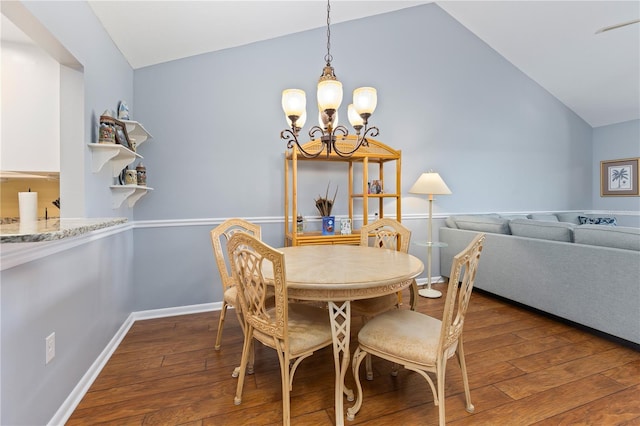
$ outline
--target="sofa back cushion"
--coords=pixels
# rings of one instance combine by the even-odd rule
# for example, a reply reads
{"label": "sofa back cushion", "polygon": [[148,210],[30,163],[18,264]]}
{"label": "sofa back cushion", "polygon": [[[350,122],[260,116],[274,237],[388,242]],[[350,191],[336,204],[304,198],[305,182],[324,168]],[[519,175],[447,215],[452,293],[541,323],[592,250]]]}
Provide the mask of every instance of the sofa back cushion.
{"label": "sofa back cushion", "polygon": [[576,225],[580,225],[579,215],[580,216],[585,216],[585,213],[581,212],[563,212],[559,213],[555,213],[556,218],[557,216],[558,221],[563,222],[572,223]]}
{"label": "sofa back cushion", "polygon": [[574,233],[575,243],[592,245],[631,250],[640,251],[640,228],[622,227],[612,227],[606,226],[585,224],[587,225],[581,225],[575,228]]}
{"label": "sofa back cushion", "polygon": [[534,213],[528,215],[530,219],[540,221],[559,222],[558,217],[554,214],[549,213],[547,214]]}
{"label": "sofa back cushion", "polygon": [[456,227],[460,229],[481,232],[485,232],[501,234],[509,234],[510,232],[508,219],[501,218],[496,215],[466,215],[461,216],[452,216],[451,218],[455,223]]}
{"label": "sofa back cushion", "polygon": [[570,223],[534,220],[530,219],[513,219],[509,225],[512,234],[517,236],[567,242],[573,242],[573,230],[576,226]]}

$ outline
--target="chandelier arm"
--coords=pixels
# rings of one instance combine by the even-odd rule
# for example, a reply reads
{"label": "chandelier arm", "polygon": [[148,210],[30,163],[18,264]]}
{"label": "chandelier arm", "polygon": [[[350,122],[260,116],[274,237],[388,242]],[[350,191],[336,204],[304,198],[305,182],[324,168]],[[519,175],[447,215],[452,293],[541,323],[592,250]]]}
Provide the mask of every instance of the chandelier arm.
{"label": "chandelier arm", "polygon": [[316,158],[322,153],[324,149],[324,145],[321,146],[320,150],[314,153],[310,153],[304,150],[299,142],[297,138],[297,132],[290,129],[286,129],[281,132],[281,139],[287,141],[287,148],[292,150],[295,146],[303,157],[308,158]]}
{"label": "chandelier arm", "polygon": [[369,128],[365,127],[365,130],[362,135],[362,139],[363,141],[362,146],[369,146],[368,140],[365,138],[368,136],[373,138],[377,137],[379,133],[379,129],[374,126]]}

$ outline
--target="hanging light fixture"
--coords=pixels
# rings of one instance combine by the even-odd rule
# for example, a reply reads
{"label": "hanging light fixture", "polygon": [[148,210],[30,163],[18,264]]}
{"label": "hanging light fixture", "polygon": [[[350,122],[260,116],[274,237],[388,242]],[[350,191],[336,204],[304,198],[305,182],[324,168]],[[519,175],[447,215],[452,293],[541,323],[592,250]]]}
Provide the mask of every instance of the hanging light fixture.
{"label": "hanging light fixture", "polygon": [[368,121],[376,108],[377,100],[377,93],[374,87],[363,87],[353,90],[353,103],[348,106],[348,119],[356,132],[355,144],[345,151],[341,151],[336,144],[337,135],[342,135],[341,140],[345,140],[349,133],[346,127],[338,124],[338,109],[341,104],[343,96],[342,84],[336,77],[331,62],[333,58],[330,52],[330,1],[327,1],[327,53],[324,58],[326,63],[317,85],[317,100],[319,112],[319,125],[312,127],[309,131],[309,137],[313,140],[319,136],[321,143],[320,150],[311,153],[304,150],[298,139],[299,133],[306,121],[306,93],[300,89],[285,89],[282,94],[282,105],[289,127],[281,132],[281,139],[286,140],[288,150],[296,146],[300,153],[307,158],[314,158],[326,151],[327,158],[333,152],[342,157],[350,157],[362,146],[368,146],[367,137],[376,137],[379,131],[377,127],[368,127]]}

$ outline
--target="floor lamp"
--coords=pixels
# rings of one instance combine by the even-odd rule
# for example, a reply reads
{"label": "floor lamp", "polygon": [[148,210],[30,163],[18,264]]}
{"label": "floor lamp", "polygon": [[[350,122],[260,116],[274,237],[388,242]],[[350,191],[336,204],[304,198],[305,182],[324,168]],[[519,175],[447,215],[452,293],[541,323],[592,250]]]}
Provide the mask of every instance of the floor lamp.
{"label": "floor lamp", "polygon": [[429,171],[421,175],[411,188],[409,192],[413,194],[424,194],[428,195],[429,204],[428,227],[427,256],[427,287],[419,290],[419,295],[424,297],[433,298],[438,298],[443,294],[439,291],[431,288],[431,281],[432,247],[437,245],[438,243],[433,242],[432,235],[432,204],[434,195],[447,195],[452,194],[450,190],[437,172]]}

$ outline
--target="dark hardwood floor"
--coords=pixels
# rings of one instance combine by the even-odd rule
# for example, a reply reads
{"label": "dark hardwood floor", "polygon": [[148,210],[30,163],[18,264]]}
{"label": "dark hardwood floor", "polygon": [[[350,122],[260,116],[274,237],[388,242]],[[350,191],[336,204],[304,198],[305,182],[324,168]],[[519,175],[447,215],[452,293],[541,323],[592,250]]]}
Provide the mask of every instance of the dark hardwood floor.
{"label": "dark hardwood floor", "polygon": [[[466,413],[461,375],[455,359],[449,362],[447,368],[446,399],[447,425],[640,425],[640,352],[572,326],[480,293],[474,292],[465,327],[465,345],[474,413]],[[231,310],[226,322],[221,351],[213,350],[219,311],[136,322],[68,421],[67,425],[276,425],[281,424],[281,396],[278,360],[273,350],[256,344],[255,374],[246,377],[242,405],[233,404],[237,380],[231,377],[232,370],[239,363],[243,338],[235,313]],[[437,425],[438,415],[428,384],[417,374],[401,369],[397,377],[390,376],[391,365],[374,357],[374,381],[363,380],[364,403],[354,422],[345,423],[356,425]],[[291,399],[292,425],[334,425],[334,373],[332,349],[328,347],[304,361],[296,372]],[[444,299],[419,299],[418,310],[440,318]],[[355,349],[359,319],[354,319],[351,352]],[[352,386],[353,378],[348,375],[347,383]],[[353,404],[345,401],[345,408]],[[443,290],[445,285],[434,286]]]}

